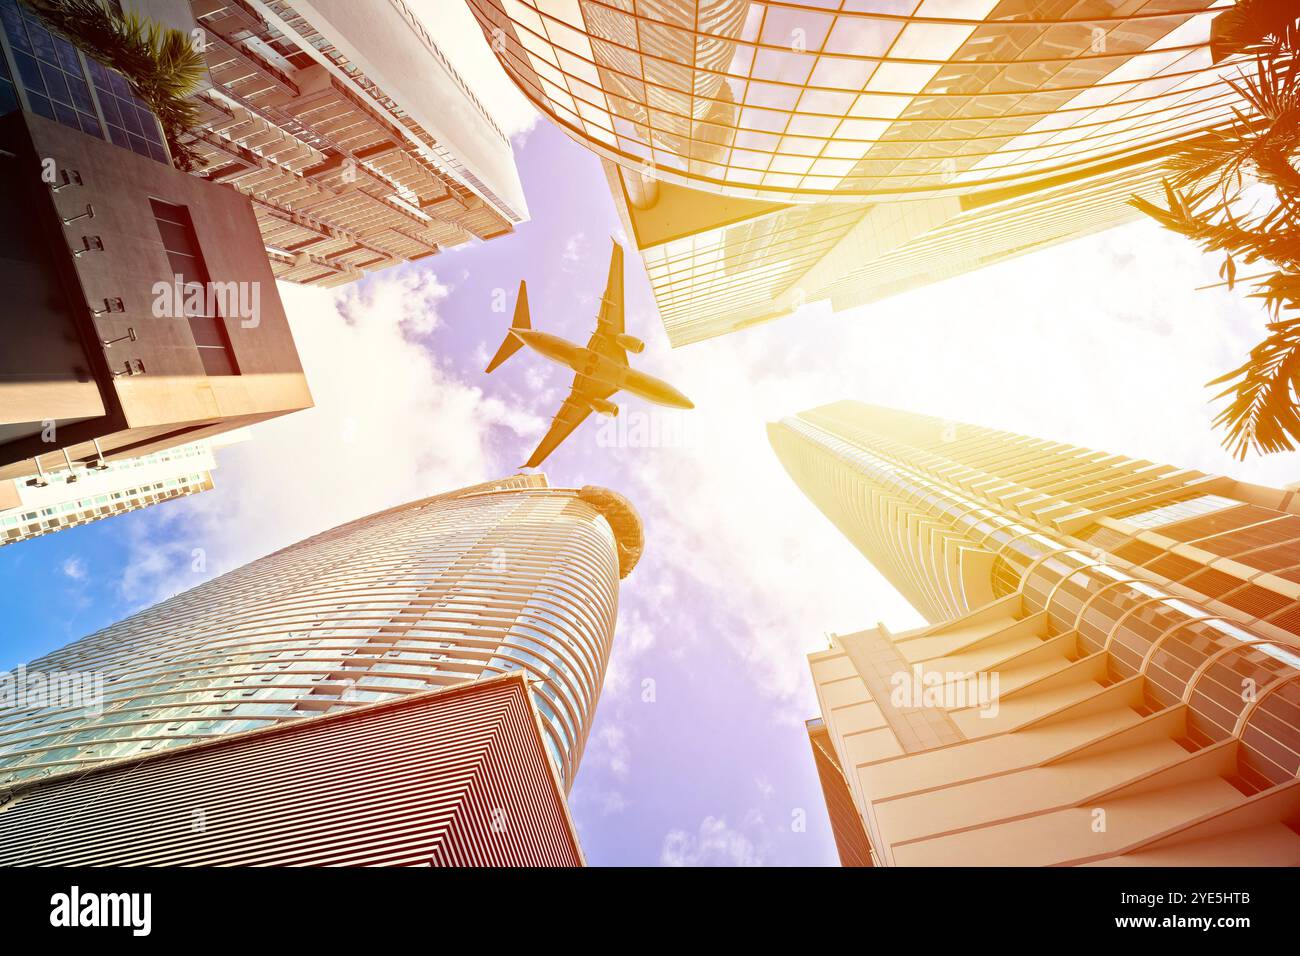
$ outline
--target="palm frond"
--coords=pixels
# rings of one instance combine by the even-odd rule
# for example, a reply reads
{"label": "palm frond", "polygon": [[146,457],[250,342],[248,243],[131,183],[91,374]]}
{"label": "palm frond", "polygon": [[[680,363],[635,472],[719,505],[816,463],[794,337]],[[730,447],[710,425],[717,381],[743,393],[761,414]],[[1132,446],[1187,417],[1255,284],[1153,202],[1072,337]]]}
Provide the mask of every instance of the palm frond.
{"label": "palm frond", "polygon": [[[1164,182],[1165,208],[1135,195],[1130,203],[1165,227],[1198,243],[1204,250],[1225,255],[1219,276],[1230,290],[1236,286],[1238,263],[1268,262],[1277,270],[1256,283],[1252,298],[1260,299],[1270,320],[1266,335],[1241,366],[1211,381],[1209,386],[1226,385],[1214,398],[1228,400],[1214,422],[1226,432],[1225,446],[1241,459],[1249,452],[1268,453],[1295,449],[1300,441],[1300,318],[1293,313],[1300,309],[1300,170],[1295,166],[1300,145],[1300,13],[1295,0],[1240,0],[1213,20],[1210,52],[1216,64],[1233,55],[1251,59],[1251,65],[1227,82],[1244,103],[1231,126],[1200,138],[1167,163],[1171,179]],[[1241,198],[1251,178],[1272,189],[1272,205],[1261,213]]]}
{"label": "palm frond", "polygon": [[[1300,412],[1295,401],[1300,394],[1300,317],[1269,324],[1269,335],[1252,350],[1247,361],[1238,368],[1211,381],[1210,386],[1230,383],[1215,398],[1229,398],[1228,405],[1215,417],[1214,424],[1227,432],[1223,445],[1239,459],[1244,459],[1250,450],[1263,454],[1294,450],[1300,440]],[[1294,282],[1300,277],[1290,276],[1289,280]]]}
{"label": "palm frond", "polygon": [[190,97],[201,87],[206,71],[206,59],[187,33],[164,26],[133,11],[124,14],[104,0],[22,0],[52,29],[82,49],[86,54],[122,75],[138,98],[158,117],[175,165],[187,171],[200,167],[203,161],[192,145],[199,109]]}
{"label": "palm frond", "polygon": [[1293,0],[1238,0],[1235,6],[1227,9],[1213,20],[1211,27],[1210,50],[1213,62],[1217,64],[1230,56],[1242,54],[1256,54],[1277,46],[1289,43],[1294,47],[1296,28],[1296,17]]}
{"label": "palm frond", "polygon": [[[1205,203],[1196,196],[1183,193],[1166,180],[1165,185],[1168,208],[1162,208],[1141,197],[1133,196],[1129,203],[1171,230],[1197,242],[1208,252],[1224,252],[1250,264],[1263,260],[1278,265],[1300,268],[1300,230],[1275,224],[1271,228],[1261,229],[1258,222],[1243,222],[1229,204]],[[1267,222],[1275,210],[1261,221]]]}

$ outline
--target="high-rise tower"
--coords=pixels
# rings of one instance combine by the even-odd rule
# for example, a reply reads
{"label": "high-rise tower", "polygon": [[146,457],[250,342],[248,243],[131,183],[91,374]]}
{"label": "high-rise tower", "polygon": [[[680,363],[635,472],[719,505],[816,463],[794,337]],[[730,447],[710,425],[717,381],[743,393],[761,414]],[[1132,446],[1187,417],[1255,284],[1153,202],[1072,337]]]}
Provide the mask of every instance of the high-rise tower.
{"label": "high-rise tower", "polygon": [[606,160],[610,184],[630,238],[642,252],[670,342],[678,346],[744,328],[822,300],[841,310],[1135,218],[1128,199],[1159,188],[1159,164],[1180,144],[1230,122],[1239,99],[1223,77],[1237,74],[1235,63],[1213,63],[1208,46],[1212,18],[1223,10],[1207,0],[1176,4],[1029,3],[1024,0],[649,0],[579,0],[564,4],[468,0],[503,65],[524,93],[570,135]]}
{"label": "high-rise tower", "polygon": [[17,542],[212,489],[216,441],[210,440],[111,463],[95,463],[83,469],[58,469],[33,478],[0,480],[0,545]]}
{"label": "high-rise tower", "polygon": [[187,25],[204,38],[210,82],[196,98],[204,131],[197,146],[207,163],[200,175],[235,188],[252,199],[276,278],[332,287],[400,262],[425,258],[444,249],[508,234],[529,216],[509,140],[421,22],[402,0],[361,3],[349,0],[167,0],[175,25]]}
{"label": "high-rise tower", "polygon": [[549,488],[543,475],[510,478],[424,499],[326,531],[191,589],[27,665],[27,673],[100,675],[102,701],[40,709],[8,708],[0,719],[0,782],[11,782],[93,766],[111,760],[316,716],[506,672],[521,671],[530,679],[545,731],[545,744],[565,784],[571,786],[592,720],[613,638],[620,578],[633,568],[641,549],[641,523],[629,503],[614,492],[592,487],[576,490]]}
{"label": "high-rise tower", "polygon": [[624,497],[602,488],[551,489],[544,475],[521,475],[419,500],[326,531],[232,571],[0,677],[0,808],[0,863],[258,864],[351,863],[571,865],[582,861],[565,804],[591,725],[614,636],[619,582],[637,562],[643,545],[640,519]]}
{"label": "high-rise tower", "polygon": [[828,736],[878,864],[1068,863],[1300,863],[1300,502],[1294,492],[933,418],[842,401],[768,426],[771,444],[797,484],[931,624],[918,630],[893,634],[884,626],[834,638],[830,649],[809,656]]}

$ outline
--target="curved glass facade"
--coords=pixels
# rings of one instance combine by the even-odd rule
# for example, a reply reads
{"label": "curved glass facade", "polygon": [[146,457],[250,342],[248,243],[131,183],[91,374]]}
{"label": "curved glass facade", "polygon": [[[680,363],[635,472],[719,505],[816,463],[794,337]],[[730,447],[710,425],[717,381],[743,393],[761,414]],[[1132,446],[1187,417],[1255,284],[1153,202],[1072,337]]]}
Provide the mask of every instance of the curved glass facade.
{"label": "curved glass facade", "polygon": [[832,198],[928,197],[1037,180],[1161,147],[1231,121],[1237,95],[1224,81],[1237,67],[1212,64],[1208,48],[1212,0],[1099,6],[996,0],[468,0],[501,62],[525,95],[574,137],[606,158],[659,180],[745,197],[781,200]]}
{"label": "curved glass facade", "polygon": [[523,671],[530,679],[548,747],[566,786],[571,785],[591,724],[613,638],[624,548],[613,526],[628,527],[635,515],[619,496],[609,519],[579,491],[548,488],[545,476],[521,476],[403,505],[327,531],[201,585],[27,665],[27,674],[97,674],[102,680],[102,700],[87,706],[14,707],[0,715],[0,782],[47,775],[140,753],[332,712],[507,671]]}

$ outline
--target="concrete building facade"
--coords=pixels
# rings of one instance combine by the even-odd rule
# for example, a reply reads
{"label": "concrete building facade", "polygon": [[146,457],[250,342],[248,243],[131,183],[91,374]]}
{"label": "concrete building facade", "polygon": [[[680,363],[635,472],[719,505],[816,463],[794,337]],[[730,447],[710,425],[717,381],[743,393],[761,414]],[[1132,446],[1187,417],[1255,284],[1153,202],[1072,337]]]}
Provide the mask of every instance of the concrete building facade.
{"label": "concrete building facade", "polygon": [[21,541],[212,489],[216,458],[211,442],[203,441],[133,458],[92,463],[84,468],[59,468],[38,477],[0,481],[0,545]]}
{"label": "concrete building facade", "polygon": [[1300,862],[1300,511],[1296,493],[1048,441],[844,401],[769,425],[771,443],[796,484],[930,623],[924,628],[895,633],[884,625],[832,638],[830,647],[809,657],[827,734],[878,865],[1225,865],[1295,865]]}
{"label": "concrete building facade", "polygon": [[50,469],[149,454],[312,406],[311,398],[250,203],[245,197],[57,121],[21,109],[0,118],[0,162],[9,168],[0,188],[13,220],[0,234],[0,290],[9,306],[0,320],[7,346],[0,353],[0,479],[28,477]]}
{"label": "concrete building facade", "polygon": [[[337,0],[126,0],[120,6],[190,36],[205,55],[208,71],[194,99],[199,109],[193,137],[201,178],[230,187],[249,198],[275,278],[329,287],[351,282],[367,272],[435,255],[439,250],[507,234],[528,215],[508,139],[421,22],[401,0],[363,4]],[[32,112],[168,165],[171,160],[156,120],[119,74],[79,52],[17,0],[0,0],[0,114],[16,109]]]}
{"label": "concrete building facade", "polygon": [[345,0],[175,0],[177,23],[188,15],[204,40],[211,84],[199,94],[203,131],[199,148],[207,163],[198,175],[228,185],[251,198],[277,279],[333,287],[394,264],[426,258],[446,248],[505,235],[529,216],[509,141],[424,25],[401,0],[361,3]]}

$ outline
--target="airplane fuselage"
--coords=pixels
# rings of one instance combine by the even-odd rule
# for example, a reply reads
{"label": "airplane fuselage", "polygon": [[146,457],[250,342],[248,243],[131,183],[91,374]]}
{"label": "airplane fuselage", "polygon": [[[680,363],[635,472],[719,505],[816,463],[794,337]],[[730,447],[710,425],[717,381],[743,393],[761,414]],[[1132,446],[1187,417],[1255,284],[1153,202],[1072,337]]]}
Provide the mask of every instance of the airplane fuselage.
{"label": "airplane fuselage", "polygon": [[577,374],[615,390],[626,391],[656,404],[680,408],[694,408],[693,403],[683,394],[667,382],[615,361],[593,349],[581,347],[556,335],[531,329],[512,329],[511,333],[531,349],[549,360],[572,370]]}

